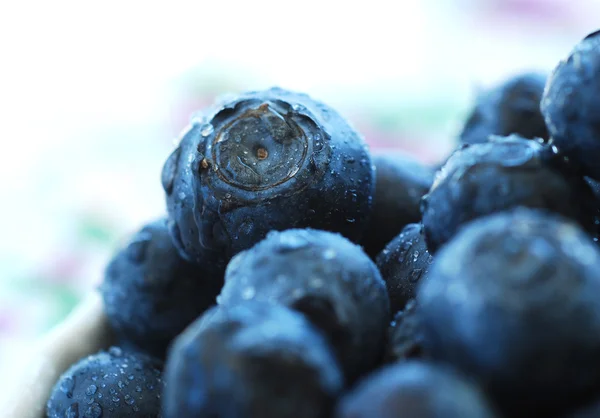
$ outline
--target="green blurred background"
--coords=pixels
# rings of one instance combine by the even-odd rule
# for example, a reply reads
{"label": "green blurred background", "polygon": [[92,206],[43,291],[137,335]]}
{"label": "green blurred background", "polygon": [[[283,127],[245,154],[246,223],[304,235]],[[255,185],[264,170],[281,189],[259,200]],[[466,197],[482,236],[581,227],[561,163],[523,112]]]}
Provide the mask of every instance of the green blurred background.
{"label": "green blurred background", "polygon": [[597,28],[600,3],[590,0],[428,0],[404,2],[373,0],[355,6],[345,2],[307,1],[292,3],[269,1],[190,2],[84,2],[60,1],[26,1],[0,5],[0,111],[0,131],[4,147],[0,157],[2,207],[0,226],[0,361],[7,362],[59,321],[102,279],[103,269],[111,255],[140,225],[166,213],[160,181],[161,167],[192,112],[210,103],[217,95],[274,86],[303,91],[334,106],[360,130],[375,152],[399,147],[427,162],[438,162],[449,153],[476,91],[524,69],[550,71],[579,39]]}

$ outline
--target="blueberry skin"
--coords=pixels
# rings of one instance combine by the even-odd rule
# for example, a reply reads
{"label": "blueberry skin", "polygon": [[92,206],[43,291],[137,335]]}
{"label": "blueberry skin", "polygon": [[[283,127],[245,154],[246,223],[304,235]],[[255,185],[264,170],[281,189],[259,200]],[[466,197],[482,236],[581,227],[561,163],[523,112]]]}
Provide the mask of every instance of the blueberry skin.
{"label": "blueberry skin", "polygon": [[164,385],[160,369],[163,363],[142,354],[125,352],[117,347],[113,347],[107,352],[103,351],[83,359],[72,366],[61,376],[53,389],[47,405],[47,418],[79,417],[84,418],[99,418],[103,417],[120,418],[161,418],[161,395]]}
{"label": "blueberry skin", "polygon": [[385,335],[390,316],[388,298],[384,283],[375,265],[361,248],[338,234],[316,230],[307,229],[268,233],[268,237],[250,249],[239,254],[230,261],[225,274],[225,284],[217,300],[220,305],[232,306],[250,299],[278,303],[304,313],[311,322],[324,332],[333,347],[344,370],[347,381],[351,382],[372,368],[380,361],[383,354]]}
{"label": "blueberry skin", "polygon": [[367,146],[363,139],[336,111],[306,95],[277,88],[249,92],[229,101],[216,104],[202,116],[196,117],[178,147],[170,156],[163,167],[162,182],[166,193],[172,233],[178,247],[191,259],[201,258],[205,249],[221,252],[230,257],[262,240],[270,230],[310,227],[338,232],[356,242],[361,238],[369,217],[374,186],[374,172]]}
{"label": "blueberry skin", "polygon": [[511,417],[554,417],[600,390],[600,301],[597,296],[600,292],[600,251],[589,236],[574,223],[562,217],[537,210],[520,208],[479,219],[464,227],[438,254],[427,279],[421,283],[417,298],[422,327],[423,349],[435,360],[450,363],[464,373],[473,376]]}
{"label": "blueberry skin", "polygon": [[376,258],[376,264],[386,285],[390,301],[391,312],[396,312],[403,309],[408,301],[416,297],[416,288],[418,283],[426,277],[433,259],[426,246],[422,224],[408,224],[399,235],[390,242]]}
{"label": "blueberry skin", "polygon": [[415,299],[411,299],[406,305],[403,310],[396,313],[388,329],[386,349],[385,361],[389,363],[404,361],[408,359],[423,358],[426,356],[422,349],[419,314]]}
{"label": "blueberry skin", "polygon": [[331,350],[320,333],[301,315],[279,305],[249,301],[230,308],[219,306],[208,311],[185,331],[176,341],[171,349],[165,371],[166,386],[163,408],[165,418],[217,417],[224,418],[246,417],[277,418],[329,418],[335,401],[343,386],[342,374]]}
{"label": "blueberry skin", "polygon": [[123,346],[134,346],[157,357],[164,358],[169,343],[187,326],[211,306],[216,304],[216,298],[223,284],[225,265],[208,253],[201,264],[193,264],[181,258],[171,239],[167,226],[167,219],[159,219],[145,226],[133,236],[129,244],[115,255],[107,267],[101,291],[108,320]]}
{"label": "blueberry skin", "polygon": [[434,171],[408,155],[400,153],[373,155],[373,162],[376,168],[375,175],[376,179],[375,194],[373,200],[373,207],[369,225],[361,244],[364,248],[366,253],[374,259],[393,238],[400,233],[407,224],[420,221],[421,217],[420,210],[420,201],[423,195],[427,193],[433,182]]}
{"label": "blueberry skin", "polygon": [[548,210],[575,220],[592,234],[594,230],[594,217],[597,211],[597,205],[589,185],[585,182],[581,173],[550,146],[512,135],[508,137],[493,137],[486,143],[463,146],[453,153],[444,166],[437,174],[433,185],[428,194],[422,200],[423,222],[427,247],[432,254],[455,235],[462,225],[479,217],[520,206]]}
{"label": "blueberry skin", "polygon": [[547,140],[549,136],[545,122],[540,110],[540,103],[548,77],[546,73],[534,72],[525,72],[513,76],[503,81],[492,89],[485,91],[478,96],[474,107],[467,119],[465,126],[459,136],[460,144],[471,144],[487,142],[491,135],[502,136],[517,134],[528,139],[540,138]]}
{"label": "blueberry skin", "polygon": [[336,409],[335,418],[492,418],[496,416],[487,401],[479,390],[464,378],[443,367],[415,360],[387,366],[369,376],[342,398]]}
{"label": "blueberry skin", "polygon": [[586,174],[595,179],[600,180],[600,122],[600,57],[600,34],[596,32],[589,35],[575,46],[567,59],[561,61],[552,73],[547,83],[541,103],[541,110],[543,114],[554,144],[574,162],[581,164]]}

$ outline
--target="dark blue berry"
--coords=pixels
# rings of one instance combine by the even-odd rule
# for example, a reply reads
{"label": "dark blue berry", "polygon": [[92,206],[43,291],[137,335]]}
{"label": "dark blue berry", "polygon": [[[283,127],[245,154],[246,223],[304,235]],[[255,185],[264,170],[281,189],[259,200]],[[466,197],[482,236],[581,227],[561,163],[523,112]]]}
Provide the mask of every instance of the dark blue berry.
{"label": "dark blue berry", "polygon": [[216,303],[216,296],[223,285],[224,265],[217,257],[207,254],[201,264],[194,264],[182,259],[172,242],[165,218],[144,226],[133,238],[127,246],[116,254],[107,267],[104,281],[101,288],[106,312],[110,323],[120,341],[120,345],[135,347],[159,357],[164,357],[169,343],[188,325],[207,309]]}
{"label": "dark blue berry", "polygon": [[224,287],[218,299],[219,304],[231,306],[250,299],[283,304],[304,313],[315,325],[323,331],[334,348],[349,381],[370,370],[379,360],[383,352],[385,335],[390,316],[388,298],[384,283],[375,265],[362,249],[338,234],[308,229],[272,232],[262,241],[249,250],[242,252],[232,259],[227,268]]}
{"label": "dark blue berry", "polygon": [[47,418],[77,417],[86,418],[100,418],[104,417],[117,418],[159,418],[161,414],[161,397],[163,386],[160,368],[162,364],[155,359],[138,353],[125,352],[119,348],[113,347],[107,352],[100,352],[83,359],[71,366],[60,378],[53,390],[47,405]]}
{"label": "dark blue berry", "polygon": [[543,117],[540,111],[540,103],[547,78],[547,74],[535,72],[527,72],[510,77],[491,89],[483,92],[478,95],[474,108],[468,117],[465,125],[459,137],[460,143],[469,144],[488,142],[490,135],[505,136],[516,134],[528,139],[540,138],[546,140],[549,136]]}
{"label": "dark blue berry", "polygon": [[430,192],[423,198],[422,205],[423,222],[427,246],[430,252],[434,252],[455,235],[462,225],[479,217],[520,206],[548,210],[575,220],[590,232],[594,231],[594,220],[598,207],[590,188],[578,171],[550,146],[513,135],[508,137],[495,137],[487,143],[476,144],[458,149],[437,174]]}
{"label": "dark blue berry", "polygon": [[433,170],[407,155],[399,153],[373,155],[373,162],[376,168],[376,183],[372,214],[369,222],[369,226],[361,243],[366,253],[374,259],[377,255],[407,224],[420,221],[421,217],[419,208],[422,196],[427,193],[433,181]]}
{"label": "dark blue berry", "polygon": [[481,392],[467,380],[446,368],[417,361],[410,361],[385,367],[369,376],[350,392],[343,397],[338,406],[335,418],[492,418],[496,416],[491,407]]}
{"label": "dark blue berry", "polygon": [[207,248],[230,256],[253,245],[265,237],[268,231],[304,227],[310,227],[338,232],[354,241],[358,241],[367,225],[374,185],[374,175],[369,153],[363,138],[333,109],[303,94],[273,88],[269,90],[250,92],[207,110],[206,114],[195,119],[179,145],[167,161],[163,170],[163,186],[167,195],[168,210],[172,221],[171,230],[177,246],[191,259],[201,258]]}
{"label": "dark blue berry", "polygon": [[534,210],[522,208],[479,219],[464,227],[438,254],[427,279],[421,283],[417,299],[422,329],[423,350],[435,360],[447,362],[478,381],[510,417],[554,416],[581,402],[600,389],[600,301],[600,251],[591,239],[576,224],[558,216]]}
{"label": "dark blue berry", "polygon": [[402,230],[400,234],[391,241],[376,258],[376,264],[385,282],[390,300],[391,312],[396,312],[403,309],[408,301],[416,297],[416,287],[420,280],[426,277],[433,259],[428,250],[424,239],[423,228],[421,224],[409,224]]}
{"label": "dark blue berry", "polygon": [[342,374],[334,356],[321,334],[299,314],[279,305],[250,301],[231,307],[220,307],[209,310],[177,339],[170,352],[165,372],[166,382],[164,409],[165,418],[223,417],[300,418],[329,418],[335,400],[343,386]]}
{"label": "dark blue berry", "polygon": [[600,122],[600,39],[597,32],[589,35],[575,46],[567,59],[561,61],[550,76],[541,103],[541,109],[554,144],[575,163],[580,164],[583,168],[586,174],[595,179],[600,180]]}
{"label": "dark blue berry", "polygon": [[416,301],[412,298],[406,305],[403,310],[396,313],[388,329],[385,360],[387,362],[398,362],[413,358],[420,358],[424,357],[421,341],[421,328]]}

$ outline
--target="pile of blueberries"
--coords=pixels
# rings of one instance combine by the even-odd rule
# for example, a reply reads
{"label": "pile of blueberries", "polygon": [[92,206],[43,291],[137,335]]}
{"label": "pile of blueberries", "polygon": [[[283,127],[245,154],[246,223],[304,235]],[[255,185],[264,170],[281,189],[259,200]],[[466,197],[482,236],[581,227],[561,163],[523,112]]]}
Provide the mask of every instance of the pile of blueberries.
{"label": "pile of blueberries", "polygon": [[404,155],[371,155],[362,138],[336,111],[306,95],[275,88],[219,101],[195,116],[161,171],[169,215],[144,226],[109,263],[101,289],[108,318],[118,342],[114,347],[78,361],[58,380],[47,405],[47,417],[284,418],[453,418],[518,417],[571,418],[600,417],[600,251],[598,241],[600,211],[600,31],[585,37],[551,74],[523,73],[480,95],[460,135],[460,145],[440,167],[428,167]]}

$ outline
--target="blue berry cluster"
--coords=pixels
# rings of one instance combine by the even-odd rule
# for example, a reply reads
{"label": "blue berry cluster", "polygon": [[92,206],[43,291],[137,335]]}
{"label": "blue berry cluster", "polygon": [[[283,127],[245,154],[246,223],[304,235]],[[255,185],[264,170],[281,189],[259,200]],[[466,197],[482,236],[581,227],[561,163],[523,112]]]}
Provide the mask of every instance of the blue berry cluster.
{"label": "blue berry cluster", "polygon": [[569,418],[598,416],[600,401],[600,250],[598,246],[600,159],[600,118],[594,111],[600,92],[600,36],[591,33],[550,75],[534,73],[519,74],[479,96],[460,136],[457,149],[440,165],[431,168],[403,154],[372,155],[361,135],[332,108],[308,96],[278,88],[241,94],[197,113],[161,171],[167,210],[164,217],[142,227],[108,264],[101,289],[106,313],[119,346],[79,360],[59,379],[48,402],[47,417],[284,418]]}

